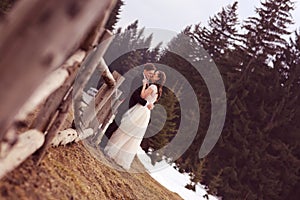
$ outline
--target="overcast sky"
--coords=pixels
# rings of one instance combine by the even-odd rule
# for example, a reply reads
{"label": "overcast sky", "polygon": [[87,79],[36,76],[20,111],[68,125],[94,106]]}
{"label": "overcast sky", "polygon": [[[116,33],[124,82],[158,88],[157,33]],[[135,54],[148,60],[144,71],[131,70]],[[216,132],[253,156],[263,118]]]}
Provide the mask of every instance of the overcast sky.
{"label": "overcast sky", "polygon": [[[207,1],[201,0],[123,0],[126,5],[122,6],[121,18],[116,27],[125,27],[138,19],[140,27],[167,29],[172,31],[179,32],[188,25],[199,23],[206,24],[209,18],[221,10],[221,8],[229,4],[231,4],[236,0],[211,0]],[[239,21],[255,14],[254,12],[255,8],[260,6],[260,0],[239,0],[238,9]],[[298,0],[295,0],[296,10],[292,13],[294,20],[298,20],[292,28],[294,30],[300,27],[300,4]]]}

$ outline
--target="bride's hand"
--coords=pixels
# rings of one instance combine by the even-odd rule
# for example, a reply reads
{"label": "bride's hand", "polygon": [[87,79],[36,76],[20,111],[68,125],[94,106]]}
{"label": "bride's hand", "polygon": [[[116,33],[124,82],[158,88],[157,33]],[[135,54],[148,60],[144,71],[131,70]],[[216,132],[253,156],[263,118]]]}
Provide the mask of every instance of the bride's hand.
{"label": "bride's hand", "polygon": [[148,80],[147,79],[143,79],[143,85],[144,85],[148,84]]}
{"label": "bride's hand", "polygon": [[152,103],[149,103],[147,106],[148,109],[151,110],[155,107],[154,106]]}

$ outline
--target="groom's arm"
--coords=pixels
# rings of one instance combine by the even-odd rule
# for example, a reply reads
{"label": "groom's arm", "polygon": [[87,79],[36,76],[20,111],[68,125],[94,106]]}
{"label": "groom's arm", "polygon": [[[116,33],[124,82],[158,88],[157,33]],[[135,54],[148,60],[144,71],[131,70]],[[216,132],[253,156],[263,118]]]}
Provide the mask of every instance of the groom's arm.
{"label": "groom's arm", "polygon": [[143,106],[144,106],[148,103],[147,102],[145,99],[141,98],[140,93],[141,95],[142,85],[141,87],[134,91],[133,95],[132,96],[133,102],[141,104]]}

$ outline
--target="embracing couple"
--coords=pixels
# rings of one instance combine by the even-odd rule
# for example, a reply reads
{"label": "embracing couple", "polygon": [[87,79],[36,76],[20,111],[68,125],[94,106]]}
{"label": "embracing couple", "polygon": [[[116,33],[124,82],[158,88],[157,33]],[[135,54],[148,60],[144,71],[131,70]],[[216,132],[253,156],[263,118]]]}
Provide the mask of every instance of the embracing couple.
{"label": "embracing couple", "polygon": [[[100,148],[104,148],[104,153],[111,158],[118,164],[127,170],[130,169],[131,164],[138,150],[144,136],[150,120],[150,115],[155,103],[162,96],[162,88],[166,80],[166,76],[164,72],[157,70],[154,64],[148,63],[144,65],[143,73],[142,71],[133,79],[129,93],[130,95],[129,104],[124,102],[120,106],[114,121],[110,125],[106,131],[100,144]],[[126,111],[126,107],[130,109]]]}

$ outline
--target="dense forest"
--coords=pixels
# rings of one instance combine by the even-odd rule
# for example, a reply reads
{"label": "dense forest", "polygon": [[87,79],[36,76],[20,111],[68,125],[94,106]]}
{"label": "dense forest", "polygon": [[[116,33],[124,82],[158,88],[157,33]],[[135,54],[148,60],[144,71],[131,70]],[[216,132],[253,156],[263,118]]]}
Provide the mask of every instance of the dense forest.
{"label": "dense forest", "polygon": [[[284,199],[295,200],[299,198],[300,160],[300,145],[299,141],[300,121],[300,45],[300,32],[289,30],[294,21],[291,12],[294,8],[293,0],[265,0],[256,10],[256,15],[241,22],[238,18],[238,2],[223,8],[220,12],[210,18],[207,25],[195,24],[186,27],[164,47],[160,44],[154,48],[150,48],[153,35],[146,36],[143,29],[139,29],[137,20],[124,29],[119,28],[115,30],[115,25],[122,10],[123,1],[119,0],[116,7],[107,24],[107,28],[115,31],[116,35],[104,58],[109,62],[110,71],[117,70],[122,74],[136,66],[149,62],[165,65],[177,70],[186,78],[196,94],[201,117],[197,129],[197,133],[190,146],[175,162],[178,170],[190,174],[191,182],[187,187],[193,190],[197,182],[206,185],[209,193],[227,199],[266,199],[279,200]],[[164,148],[177,134],[180,123],[184,120],[188,120],[192,123],[197,110],[192,108],[182,113],[180,102],[183,98],[189,98],[189,94],[183,93],[181,82],[168,77],[169,81],[174,83],[172,88],[164,87],[164,93],[158,104],[164,106],[167,115],[167,119],[159,133],[151,137],[145,138],[142,144],[143,149],[149,152],[153,165],[163,159],[170,161],[173,155]],[[194,69],[192,65],[204,65],[209,72],[211,65],[216,65],[224,82],[227,100],[226,118],[221,135],[213,149],[208,155],[200,159],[198,153],[209,126],[212,113],[211,106],[213,101],[203,77]],[[152,115],[153,124],[160,124],[164,114],[154,109]],[[127,52],[112,61],[111,57],[116,49],[120,52]],[[11,8],[2,1],[1,7],[2,11]],[[180,53],[189,55],[192,59],[188,60],[180,57]],[[150,126],[147,133],[156,131],[154,126]],[[189,126],[184,131],[189,132]]]}
{"label": "dense forest", "polygon": [[[182,32],[172,39],[167,46],[147,49],[140,48],[150,44],[152,36],[145,36],[142,29],[138,29],[138,20],[123,30],[117,29],[118,36],[110,48],[132,48],[137,49],[119,57],[110,65],[111,69],[119,69],[124,73],[135,66],[148,62],[166,65],[177,70],[188,80],[197,96],[201,119],[198,127],[197,134],[192,143],[182,156],[175,161],[179,171],[189,173],[191,177],[191,184],[186,186],[192,190],[197,182],[206,185],[209,193],[228,199],[297,199],[299,195],[299,177],[300,157],[299,131],[300,109],[299,105],[300,63],[300,32],[289,30],[294,21],[290,13],[294,8],[294,2],[287,0],[266,0],[256,10],[256,15],[240,22],[237,15],[238,6],[237,2],[224,8],[209,20],[208,25],[195,24],[184,28]],[[143,140],[142,147],[146,150],[151,150],[149,154],[154,164],[162,159],[170,160],[170,152],[165,152],[164,146],[171,142],[178,132],[178,127],[183,118],[193,119],[195,108],[182,115],[180,107],[181,98],[189,98],[188,94],[183,94],[178,80],[173,88],[165,88],[163,96],[158,103],[164,107],[167,114],[167,119],[159,133]],[[209,72],[211,64],[211,57],[221,74],[225,86],[227,101],[226,119],[221,136],[211,152],[206,157],[199,159],[198,153],[208,128],[211,118],[211,98],[205,81],[192,65],[205,65]],[[151,118],[159,124],[164,114],[154,110]],[[187,60],[179,56],[187,54],[193,59]],[[147,132],[155,131],[155,127],[150,126]],[[189,131],[187,126],[185,131]],[[150,153],[155,150],[155,154]]]}

